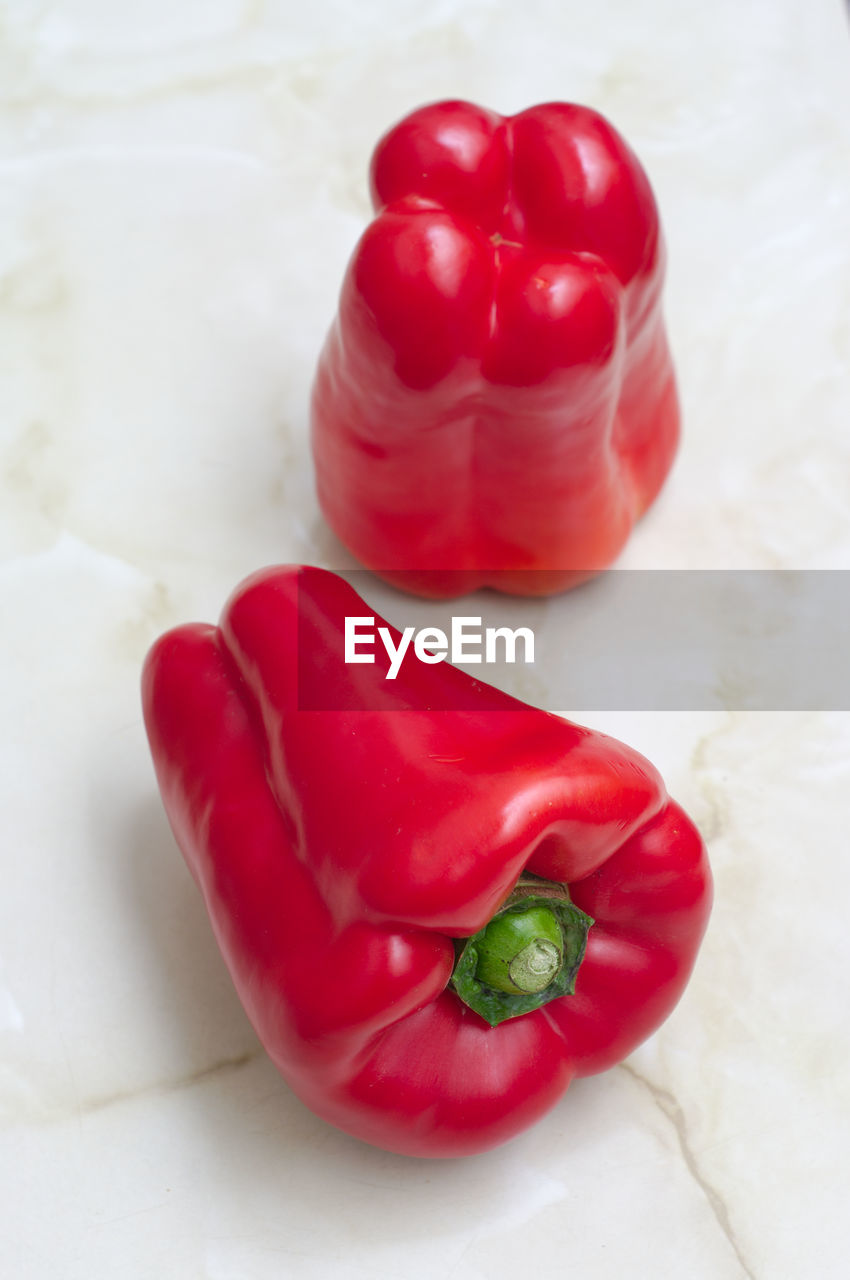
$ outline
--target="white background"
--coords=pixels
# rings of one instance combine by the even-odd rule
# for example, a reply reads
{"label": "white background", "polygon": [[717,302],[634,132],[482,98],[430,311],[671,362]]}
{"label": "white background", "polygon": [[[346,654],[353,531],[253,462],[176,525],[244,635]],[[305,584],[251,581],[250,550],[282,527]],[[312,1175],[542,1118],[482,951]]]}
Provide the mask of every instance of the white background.
{"label": "white background", "polygon": [[621,568],[850,568],[850,30],[839,0],[719,0],[698,6],[663,0],[400,1],[184,0],[5,0],[0,12],[0,705],[2,717],[0,947],[0,1272],[17,1280],[208,1280],[628,1277],[651,1280],[819,1280],[846,1275],[850,1131],[847,853],[850,713],[656,713],[583,716],[649,754],[710,841],[718,899],[694,981],[669,1023],[622,1067],[574,1086],[546,1121],[495,1154],[459,1162],[412,1161],[367,1148],[325,1126],[294,1100],[263,1054],[235,997],[159,805],[141,724],[137,678],[146,648],[164,627],[195,617],[213,620],[238,579],[270,561],[351,564],[324,528],[315,503],[306,431],[309,383],[347,258],[368,217],[366,163],[378,134],[415,105],[444,96],[467,97],[508,113],[553,97],[584,101],[608,114],[644,160],[660,202],[669,249],[667,312],[686,418],[682,451],[665,491],[619,561]]}

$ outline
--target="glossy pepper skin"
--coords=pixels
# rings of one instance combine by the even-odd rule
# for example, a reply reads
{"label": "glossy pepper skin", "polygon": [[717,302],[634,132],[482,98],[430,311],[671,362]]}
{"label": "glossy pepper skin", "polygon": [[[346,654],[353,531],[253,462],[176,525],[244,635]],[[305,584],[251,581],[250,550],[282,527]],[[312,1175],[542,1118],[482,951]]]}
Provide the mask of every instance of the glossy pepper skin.
{"label": "glossy pepper skin", "polygon": [[[324,570],[280,567],[258,572],[234,591],[217,626],[186,625],[163,635],[147,657],[143,679],[144,716],[161,793],[176,839],[204,897],[215,935],[245,1009],[267,1051],[290,1086],[319,1116],[364,1141],[408,1155],[442,1157],[478,1153],[513,1137],[551,1109],[574,1077],[602,1071],[623,1058],[668,1016],[688,980],[710,909],[711,881],[701,838],[647,761],[621,743],[519,702],[451,667],[406,659],[396,681],[383,678],[388,664],[345,665],[342,644],[344,618],[373,613],[345,582]],[[484,929],[525,871],[566,887],[574,904],[594,919],[572,993],[493,1027],[461,1001],[450,984],[457,940]]]}
{"label": "glossy pepper skin", "polygon": [[661,311],[664,252],[656,205],[646,174],[628,145],[603,117],[585,106],[552,102],[506,117],[466,102],[448,101],[417,109],[380,140],[370,165],[374,216],[354,251],[343,282],[338,312],[320,358],[312,398],[312,438],[319,502],[330,527],[361,562],[397,585],[426,597],[455,596],[488,585],[523,596],[564,590],[612,563],[634,524],[656,496],[673,461],[679,433],[679,401]]}

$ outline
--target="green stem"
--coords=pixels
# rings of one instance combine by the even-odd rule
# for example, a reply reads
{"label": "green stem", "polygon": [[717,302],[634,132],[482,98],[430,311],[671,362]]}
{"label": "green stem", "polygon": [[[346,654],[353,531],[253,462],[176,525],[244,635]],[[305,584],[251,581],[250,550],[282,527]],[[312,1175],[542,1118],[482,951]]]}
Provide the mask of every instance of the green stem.
{"label": "green stem", "polygon": [[571,903],[566,887],[524,876],[499,912],[481,931],[469,939],[457,941],[458,952],[451,982],[460,999],[493,1026],[533,1010],[574,991],[576,974],[583,958],[592,919]]}
{"label": "green stem", "polygon": [[551,909],[539,900],[527,899],[524,905],[498,915],[487,925],[476,946],[477,956],[475,975],[478,980],[494,990],[506,993],[537,993],[545,989],[556,976],[562,961],[563,939],[560,925]]}

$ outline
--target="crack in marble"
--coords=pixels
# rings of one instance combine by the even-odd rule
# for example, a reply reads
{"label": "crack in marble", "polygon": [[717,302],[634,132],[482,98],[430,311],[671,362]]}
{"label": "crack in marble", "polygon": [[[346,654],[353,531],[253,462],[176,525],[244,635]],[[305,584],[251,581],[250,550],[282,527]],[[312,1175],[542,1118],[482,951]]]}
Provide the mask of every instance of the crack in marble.
{"label": "crack in marble", "polygon": [[163,1095],[178,1092],[206,1082],[216,1077],[234,1072],[264,1056],[264,1049],[257,1048],[198,1069],[182,1077],[129,1090],[94,1097],[79,1104],[75,1110],[78,1116],[95,1113],[123,1103],[147,1096]]}
{"label": "crack in marble", "polygon": [[735,1233],[729,1209],[720,1193],[709,1181],[700,1168],[696,1155],[691,1146],[683,1109],[673,1093],[655,1084],[628,1062],[620,1064],[620,1068],[647,1091],[655,1104],[673,1128],[685,1167],[696,1185],[704,1196],[714,1218],[732,1250],[744,1276],[749,1280],[757,1280],[756,1274],[747,1260]]}
{"label": "crack in marble", "polygon": [[[184,1076],[140,1086],[133,1089],[79,1099],[67,1106],[52,1108],[37,1118],[43,1123],[54,1123],[64,1121],[71,1117],[77,1119],[102,1112],[114,1107],[146,1097],[164,1096],[181,1091],[237,1071],[265,1055],[265,1051],[260,1047],[198,1069]],[[35,1123],[37,1117],[31,1116],[28,1122]]]}
{"label": "crack in marble", "polygon": [[739,715],[729,710],[721,723],[701,736],[693,747],[690,761],[691,769],[698,783],[701,796],[707,807],[707,816],[700,816],[699,825],[702,836],[707,845],[722,836],[729,825],[725,791],[715,784],[711,778],[704,776],[710,768],[709,759],[710,749],[717,740],[733,733],[739,721]]}

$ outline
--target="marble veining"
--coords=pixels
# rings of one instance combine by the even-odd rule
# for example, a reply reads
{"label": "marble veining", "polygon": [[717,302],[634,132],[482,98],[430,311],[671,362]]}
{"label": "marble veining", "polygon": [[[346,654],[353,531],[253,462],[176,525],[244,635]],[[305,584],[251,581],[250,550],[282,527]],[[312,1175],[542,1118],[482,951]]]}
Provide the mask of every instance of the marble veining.
{"label": "marble veining", "polygon": [[[847,814],[850,712],[602,712],[577,718],[624,739],[652,758],[711,844],[717,907],[690,988],[668,1023],[618,1069],[574,1084],[546,1121],[492,1155],[462,1162],[405,1160],[364,1146],[322,1124],[293,1098],[262,1051],[227,980],[200,901],[161,813],[141,724],[137,676],[149,643],[170,624],[215,616],[239,577],[273,560],[352,566],[323,524],[314,498],[306,422],[310,379],[348,255],[368,215],[365,165],[377,135],[413,105],[442,96],[469,96],[508,113],[549,97],[583,100],[609,114],[643,157],[659,197],[669,249],[667,311],[685,413],[683,446],[665,493],[628,544],[622,568],[850,568],[850,250],[850,30],[842,4],[772,0],[699,6],[531,0],[519,12],[488,0],[293,4],[290,0],[156,0],[136,8],[92,0],[0,1],[0,680],[4,891],[0,897],[0,1175],[8,1217],[0,1237],[0,1272],[20,1280],[366,1278],[505,1280],[534,1257],[534,1274],[673,1280],[836,1280],[846,1274],[850,1075]],[[525,672],[514,691],[548,707],[546,676]],[[391,613],[393,594],[375,586],[374,603]],[[556,627],[564,610],[553,600],[545,624]]]}

